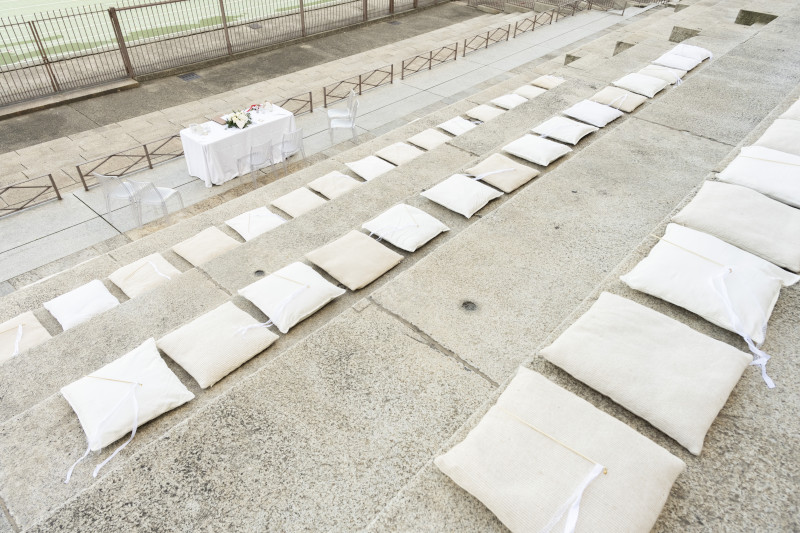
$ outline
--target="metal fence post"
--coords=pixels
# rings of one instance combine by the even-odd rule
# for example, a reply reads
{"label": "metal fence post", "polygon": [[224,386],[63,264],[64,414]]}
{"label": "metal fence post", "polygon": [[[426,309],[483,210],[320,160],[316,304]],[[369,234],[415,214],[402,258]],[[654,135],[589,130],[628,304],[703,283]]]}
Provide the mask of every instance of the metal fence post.
{"label": "metal fence post", "polygon": [[299,0],[300,17],[301,25],[301,34],[304,38],[306,35],[305,15],[304,10],[304,0]]}
{"label": "metal fence post", "polygon": [[363,0],[363,20],[365,23],[368,19],[368,0]]}
{"label": "metal fence post", "polygon": [[51,65],[48,57],[40,39],[34,22],[27,22],[28,26],[36,44],[50,79],[54,92],[59,92],[60,88],[54,72]]}
{"label": "metal fence post", "polygon": [[232,47],[230,39],[228,27],[226,17],[224,4],[224,0],[219,0],[220,14],[227,47],[228,55],[232,55]]}
{"label": "metal fence post", "polygon": [[58,200],[62,200],[62,198],[59,191],[57,187],[51,172],[51,174],[48,174],[49,179],[58,199]]}
{"label": "metal fence post", "polygon": [[394,0],[389,0],[389,13],[392,14],[393,14],[395,9],[395,5]]}
{"label": "metal fence post", "polygon": [[118,43],[119,50],[124,66],[129,77],[134,78],[134,71],[123,36],[115,7],[110,7],[108,11],[114,33]]}
{"label": "metal fence post", "polygon": [[359,74],[358,86],[359,90],[357,94],[362,95],[362,76],[363,75]]}
{"label": "metal fence post", "polygon": [[85,191],[89,191],[84,175],[80,166],[81,165],[76,165],[76,168],[78,172],[79,176],[80,179],[83,185]]}

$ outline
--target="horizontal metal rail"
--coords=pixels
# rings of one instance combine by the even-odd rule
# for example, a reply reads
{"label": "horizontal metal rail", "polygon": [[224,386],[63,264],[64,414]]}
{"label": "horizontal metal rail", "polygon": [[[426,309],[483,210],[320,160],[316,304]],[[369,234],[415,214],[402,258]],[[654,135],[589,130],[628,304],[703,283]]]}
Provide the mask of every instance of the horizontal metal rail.
{"label": "horizontal metal rail", "polygon": [[418,55],[402,60],[401,65],[401,80],[409,76],[425,70],[430,70],[434,67],[449,61],[454,61],[457,59],[459,43],[457,42],[428,52],[428,53]]}
{"label": "horizontal metal rail", "polygon": [[489,30],[484,34],[482,33],[466,39],[464,41],[462,57],[466,56],[467,54],[500,42],[510,40],[511,24],[510,25]]}
{"label": "horizontal metal rail", "polygon": [[323,87],[323,105],[326,109],[329,105],[345,99],[351,90],[360,95],[369,90],[385,85],[393,84],[394,69],[394,65],[390,64],[368,72],[351,77]]}

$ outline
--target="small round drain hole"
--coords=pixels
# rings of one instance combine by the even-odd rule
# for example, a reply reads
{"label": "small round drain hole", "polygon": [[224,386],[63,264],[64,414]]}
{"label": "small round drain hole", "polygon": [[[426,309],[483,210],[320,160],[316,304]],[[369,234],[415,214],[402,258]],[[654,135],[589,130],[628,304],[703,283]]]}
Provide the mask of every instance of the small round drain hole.
{"label": "small round drain hole", "polygon": [[465,310],[469,311],[473,311],[477,309],[477,304],[471,301],[464,301],[461,305],[461,307]]}
{"label": "small round drain hole", "polygon": [[256,270],[254,273],[255,276],[260,277],[264,276],[265,274],[266,273],[262,270]]}

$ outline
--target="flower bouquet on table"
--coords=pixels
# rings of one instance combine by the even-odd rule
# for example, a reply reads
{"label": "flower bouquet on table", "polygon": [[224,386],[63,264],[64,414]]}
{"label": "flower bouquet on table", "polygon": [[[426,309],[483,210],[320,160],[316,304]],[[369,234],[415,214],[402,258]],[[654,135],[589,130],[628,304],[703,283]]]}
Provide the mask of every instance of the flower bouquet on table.
{"label": "flower bouquet on table", "polygon": [[225,118],[225,123],[228,128],[234,128],[243,129],[252,123],[251,116],[249,112],[245,111],[238,111],[240,112],[235,112],[229,115]]}

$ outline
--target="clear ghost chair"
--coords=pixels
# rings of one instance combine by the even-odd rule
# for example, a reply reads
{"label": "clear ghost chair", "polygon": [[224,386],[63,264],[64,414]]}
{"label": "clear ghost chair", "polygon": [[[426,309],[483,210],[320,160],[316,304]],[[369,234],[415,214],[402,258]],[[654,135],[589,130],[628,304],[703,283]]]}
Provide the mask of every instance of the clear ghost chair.
{"label": "clear ghost chair", "polygon": [[285,175],[288,174],[287,161],[290,156],[295,153],[300,152],[302,160],[306,157],[305,154],[303,142],[303,131],[302,128],[291,132],[283,134],[281,145],[281,157],[283,161]]}
{"label": "clear ghost chair", "polygon": [[166,204],[167,200],[172,197],[176,197],[180,206],[180,210],[184,208],[183,200],[178,190],[171,188],[155,186],[152,182],[148,182],[128,180],[135,188],[137,192],[137,200],[140,206],[139,222],[141,226],[141,205],[153,205],[160,206],[164,216],[169,220],[169,211]]}
{"label": "clear ghost chair", "polygon": [[257,179],[258,175],[257,170],[274,164],[274,151],[271,139],[265,143],[251,147],[249,154],[238,159],[237,163],[239,177],[251,172],[254,187],[257,186]]}
{"label": "clear ghost chair", "polygon": [[356,95],[355,90],[351,89],[348,94],[346,100],[346,109],[327,109],[327,117],[330,124],[331,119],[346,118],[350,115],[353,105],[356,100]]}
{"label": "clear ghost chair", "polygon": [[112,200],[116,200],[123,201],[131,207],[133,216],[138,226],[141,226],[141,215],[138,203],[137,192],[136,188],[129,181],[122,177],[97,173],[91,173],[98,181],[104,194],[107,210],[107,216],[111,217],[111,206]]}
{"label": "clear ghost chair", "polygon": [[333,119],[329,121],[329,129],[331,145],[334,145],[334,129],[351,129],[353,141],[355,142],[357,138],[356,131],[356,119],[359,103],[357,99],[356,99],[353,104],[350,114],[346,117]]}

